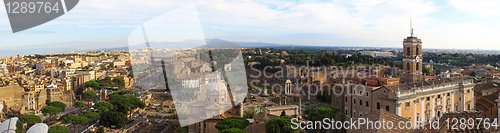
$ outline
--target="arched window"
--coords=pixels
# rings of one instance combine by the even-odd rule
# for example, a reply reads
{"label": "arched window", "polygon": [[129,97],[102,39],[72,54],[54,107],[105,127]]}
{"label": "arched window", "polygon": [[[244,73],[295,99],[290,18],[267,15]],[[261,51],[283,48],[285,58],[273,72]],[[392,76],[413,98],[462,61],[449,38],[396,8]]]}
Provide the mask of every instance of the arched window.
{"label": "arched window", "polygon": [[406,52],[407,50],[407,54],[409,57],[410,53],[410,48],[408,46],[407,48]]}
{"label": "arched window", "polygon": [[419,55],[420,55],[419,50],[418,46],[417,48],[416,46],[416,54]]}
{"label": "arched window", "polygon": [[407,65],[407,70],[410,70],[410,63],[407,63],[406,67]]}
{"label": "arched window", "polygon": [[418,72],[419,68],[419,63],[416,63],[416,69]]}

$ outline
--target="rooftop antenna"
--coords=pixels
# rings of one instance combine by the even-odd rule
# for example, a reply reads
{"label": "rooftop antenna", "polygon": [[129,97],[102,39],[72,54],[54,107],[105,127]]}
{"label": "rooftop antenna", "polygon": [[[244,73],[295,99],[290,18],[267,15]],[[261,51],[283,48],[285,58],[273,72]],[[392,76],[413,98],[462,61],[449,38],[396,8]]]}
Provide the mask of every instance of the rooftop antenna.
{"label": "rooftop antenna", "polygon": [[411,37],[415,36],[414,35],[412,25],[412,18],[410,18],[410,23],[411,33]]}

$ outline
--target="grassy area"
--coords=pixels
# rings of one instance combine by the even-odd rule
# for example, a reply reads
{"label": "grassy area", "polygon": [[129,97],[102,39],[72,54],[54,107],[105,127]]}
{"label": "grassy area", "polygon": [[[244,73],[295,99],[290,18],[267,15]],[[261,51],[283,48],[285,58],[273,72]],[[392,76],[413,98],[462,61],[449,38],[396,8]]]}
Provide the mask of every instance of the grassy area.
{"label": "grassy area", "polygon": [[264,89],[268,90],[270,89],[259,85],[251,84],[254,86],[259,88],[260,89]]}
{"label": "grassy area", "polygon": [[[262,111],[260,112],[265,112],[265,107],[267,106],[257,106],[257,108],[258,108]],[[255,110],[255,107],[248,107],[252,110]]]}
{"label": "grassy area", "polygon": [[434,68],[437,70],[443,71],[450,70],[452,70],[450,69],[454,67],[450,67],[441,65],[434,65]]}

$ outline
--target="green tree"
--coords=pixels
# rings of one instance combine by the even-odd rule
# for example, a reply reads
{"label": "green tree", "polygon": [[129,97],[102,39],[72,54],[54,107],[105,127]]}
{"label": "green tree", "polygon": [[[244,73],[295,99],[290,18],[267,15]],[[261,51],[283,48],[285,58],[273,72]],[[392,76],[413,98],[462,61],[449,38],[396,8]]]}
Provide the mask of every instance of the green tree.
{"label": "green tree", "polygon": [[249,121],[244,118],[240,117],[236,117],[232,116],[224,119],[216,124],[215,127],[220,131],[231,128],[236,128],[243,129],[249,125]]}
{"label": "green tree", "polygon": [[49,128],[48,133],[69,133],[69,129],[67,127],[58,125],[54,125],[56,126],[53,126]]}
{"label": "green tree", "polygon": [[101,85],[97,82],[98,81],[93,80],[85,82],[85,87],[88,87],[97,88]]}
{"label": "green tree", "polygon": [[[337,116],[339,116],[344,119],[345,115],[344,113],[341,113],[341,109],[340,109],[336,107],[331,107],[321,106],[323,107],[311,108],[306,108],[305,114],[306,113],[307,113],[307,117],[305,117],[306,120],[315,121],[321,121],[325,118],[337,118]],[[326,132],[326,130],[314,130],[312,131],[321,132]]]}
{"label": "green tree", "polygon": [[61,119],[62,124],[63,123],[71,123],[78,124],[82,125],[87,124],[88,120],[89,119],[83,116],[73,115],[67,115],[65,116]]}
{"label": "green tree", "polygon": [[64,112],[67,106],[67,105],[62,102],[58,101],[55,101],[51,102],[46,105],[51,106],[57,107],[62,109],[62,112]]}
{"label": "green tree", "polygon": [[127,114],[128,112],[137,108],[143,108],[145,107],[145,103],[141,101],[141,100],[134,96],[128,96],[120,95],[116,93],[113,93],[107,96],[109,96],[110,103],[113,104],[114,108],[114,111],[123,112],[121,113]]}
{"label": "green tree", "polygon": [[305,119],[313,121],[320,121],[324,119],[325,118],[335,118],[338,116],[343,116],[340,109],[336,107],[329,107],[323,106],[325,107],[311,108],[305,109],[308,110],[304,112],[307,112],[308,117],[305,118]]}
{"label": "green tree", "polygon": [[20,117],[19,120],[27,123],[28,124],[28,128],[37,123],[41,123],[42,121],[42,119],[37,115],[24,115]]}
{"label": "green tree", "polygon": [[280,117],[275,119],[271,119],[267,121],[266,121],[265,125],[266,131],[268,133],[286,133],[295,131],[299,131],[300,129],[293,130],[291,127],[291,120],[293,119],[287,116],[282,116]]}
{"label": "green tree", "polygon": [[111,82],[112,78],[110,77],[105,77],[104,81],[108,82],[109,84]]}
{"label": "green tree", "polygon": [[228,128],[230,129],[225,129],[221,131],[218,132],[220,133],[249,133],[243,129],[235,128]]}
{"label": "green tree", "polygon": [[424,67],[422,71],[423,73],[429,75],[430,75],[435,73],[430,70],[432,69],[428,67]]}
{"label": "green tree", "polygon": [[256,114],[255,110],[251,109],[243,112],[245,113],[243,114],[245,118],[253,118]]}
{"label": "green tree", "polygon": [[78,101],[76,102],[75,103],[75,107],[82,108],[86,107],[86,104],[83,102]]}
{"label": "green tree", "polygon": [[95,104],[94,103],[94,108],[97,109],[98,112],[100,113],[105,112],[109,110],[113,110],[114,109],[114,105],[108,102],[99,102]]}
{"label": "green tree", "polygon": [[92,98],[96,97],[97,94],[94,92],[92,91],[88,91],[86,92],[81,96],[88,98]]}
{"label": "green tree", "polygon": [[94,119],[98,118],[99,114],[91,111],[86,111],[79,114],[79,115],[90,119]]}
{"label": "green tree", "polygon": [[136,96],[138,96],[138,93],[134,92],[130,90],[122,90],[124,91],[120,91],[112,93],[112,94],[117,95],[134,94]]}
{"label": "green tree", "polygon": [[84,89],[82,88],[78,88],[76,91],[76,95],[80,95],[83,94]]}
{"label": "green tree", "polygon": [[24,130],[24,128],[22,124],[16,124],[16,133],[22,133]]}
{"label": "green tree", "polygon": [[102,113],[100,120],[100,124],[106,127],[111,127],[112,125],[117,126],[114,128],[118,129],[124,126],[128,121],[127,117],[124,113],[120,112],[111,111],[107,111],[107,112]]}
{"label": "green tree", "polygon": [[48,113],[49,116],[50,114],[49,119],[53,116],[58,114],[58,113],[62,112],[62,109],[58,107],[51,106],[47,106],[43,108],[42,111],[42,113],[45,117]]}
{"label": "green tree", "polygon": [[119,77],[115,77],[112,81],[115,83],[122,85],[124,85],[125,82],[123,78]]}

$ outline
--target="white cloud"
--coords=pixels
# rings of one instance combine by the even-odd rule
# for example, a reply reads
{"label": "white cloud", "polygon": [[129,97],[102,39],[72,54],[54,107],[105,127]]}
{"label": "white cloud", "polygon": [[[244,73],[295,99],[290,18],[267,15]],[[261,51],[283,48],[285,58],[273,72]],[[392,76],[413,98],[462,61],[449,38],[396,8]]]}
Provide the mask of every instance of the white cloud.
{"label": "white cloud", "polygon": [[448,0],[448,2],[451,6],[464,13],[477,17],[499,16],[500,16],[500,1],[496,0],[476,0],[470,1],[472,0]]}
{"label": "white cloud", "polygon": [[[258,41],[265,40],[280,43],[312,44],[306,41],[311,40],[321,45],[328,45],[330,40],[322,41],[316,38],[310,38],[284,37],[295,34],[317,34],[334,35],[342,40],[334,44],[337,45],[350,44],[350,40],[366,39],[375,41],[361,45],[368,46],[378,46],[382,43],[391,43],[383,46],[400,47],[402,39],[410,34],[409,20],[412,16],[414,30],[425,42],[424,47],[447,47],[447,43],[454,42],[458,48],[468,48],[468,45],[486,37],[492,37],[491,30],[487,25],[474,24],[457,21],[445,21],[441,18],[432,14],[444,10],[432,1],[426,0],[363,0],[319,2],[313,1],[300,2],[260,0],[252,1],[253,0],[231,1],[227,0],[179,1],[170,0],[166,1],[160,0],[141,1],[133,0],[86,0],[80,2],[74,9],[62,17],[43,25],[48,26],[66,25],[78,27],[97,28],[131,28],[159,15],[190,5],[196,4],[199,16],[207,38],[218,38],[239,41]],[[478,1],[448,0],[449,4],[460,11],[476,16],[500,16],[499,2],[483,0]],[[169,19],[170,21],[185,20],[193,16],[184,16],[180,15]],[[0,27],[9,24],[7,18],[0,15]],[[495,43],[496,42],[484,42],[483,46]],[[0,14],[6,14],[1,12],[6,10],[1,7]],[[169,25],[182,29],[179,25]]]}

